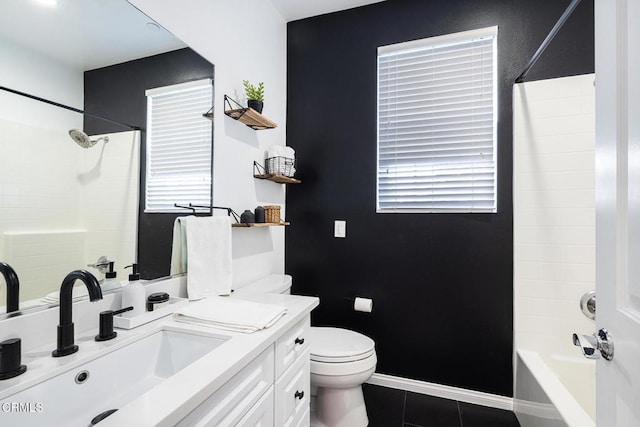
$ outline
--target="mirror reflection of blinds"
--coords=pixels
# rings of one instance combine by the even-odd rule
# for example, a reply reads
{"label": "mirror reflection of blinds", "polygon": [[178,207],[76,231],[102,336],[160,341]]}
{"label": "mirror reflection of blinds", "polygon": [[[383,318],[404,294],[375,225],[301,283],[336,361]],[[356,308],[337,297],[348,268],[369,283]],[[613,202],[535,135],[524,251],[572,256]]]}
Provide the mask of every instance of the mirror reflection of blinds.
{"label": "mirror reflection of blinds", "polygon": [[186,205],[190,203],[201,205],[211,205],[211,188],[212,122],[202,117],[202,113],[208,111],[212,105],[212,84],[210,79],[197,81],[147,90],[147,164],[145,206],[145,212],[159,212],[182,211],[174,206],[175,203]]}
{"label": "mirror reflection of blinds", "polygon": [[378,50],[378,134],[377,213],[406,212],[496,212],[496,47],[497,27],[382,47]]}

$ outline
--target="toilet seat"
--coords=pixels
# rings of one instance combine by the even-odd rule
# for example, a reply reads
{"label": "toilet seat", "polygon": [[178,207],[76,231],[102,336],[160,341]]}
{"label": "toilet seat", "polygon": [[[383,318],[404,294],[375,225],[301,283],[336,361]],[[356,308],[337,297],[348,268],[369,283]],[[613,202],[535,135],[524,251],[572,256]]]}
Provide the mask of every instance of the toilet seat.
{"label": "toilet seat", "polygon": [[273,274],[254,282],[241,286],[235,288],[235,292],[243,292],[247,291],[252,292],[270,293],[285,294],[289,294],[292,283],[292,277],[289,275]]}
{"label": "toilet seat", "polygon": [[327,327],[310,327],[310,357],[312,361],[327,363],[342,363],[353,362],[369,358],[375,354],[375,344],[373,340],[365,336],[354,331],[339,328]]}
{"label": "toilet seat", "polygon": [[377,357],[375,353],[363,359],[355,361],[338,363],[333,363],[321,362],[313,360],[310,361],[310,369],[312,377],[315,375],[334,376],[347,376],[356,375],[370,371],[367,377],[359,383],[360,384],[368,379],[375,370],[377,363]]}

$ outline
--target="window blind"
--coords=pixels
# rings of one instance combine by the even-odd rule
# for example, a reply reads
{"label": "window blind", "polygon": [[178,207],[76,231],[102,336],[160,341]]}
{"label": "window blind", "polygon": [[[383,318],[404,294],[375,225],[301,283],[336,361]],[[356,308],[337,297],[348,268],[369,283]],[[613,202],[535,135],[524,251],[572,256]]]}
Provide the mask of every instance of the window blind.
{"label": "window blind", "polygon": [[496,49],[497,27],[484,29],[381,47],[378,50],[378,148],[377,181],[377,213],[405,212],[496,212]]}
{"label": "window blind", "polygon": [[161,212],[184,211],[175,207],[174,203],[185,204],[192,203],[202,205],[211,205],[212,179],[212,122],[201,115],[212,107],[212,83],[210,79],[191,82],[147,90],[147,140],[145,212]]}

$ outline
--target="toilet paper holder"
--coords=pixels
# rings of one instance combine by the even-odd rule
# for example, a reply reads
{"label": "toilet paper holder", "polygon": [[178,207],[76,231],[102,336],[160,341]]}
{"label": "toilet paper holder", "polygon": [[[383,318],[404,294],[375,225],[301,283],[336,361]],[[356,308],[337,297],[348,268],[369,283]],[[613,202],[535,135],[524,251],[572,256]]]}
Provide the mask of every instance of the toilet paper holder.
{"label": "toilet paper holder", "polygon": [[347,297],[344,298],[352,309],[355,311],[371,313],[373,308],[373,301],[372,299],[355,296]]}

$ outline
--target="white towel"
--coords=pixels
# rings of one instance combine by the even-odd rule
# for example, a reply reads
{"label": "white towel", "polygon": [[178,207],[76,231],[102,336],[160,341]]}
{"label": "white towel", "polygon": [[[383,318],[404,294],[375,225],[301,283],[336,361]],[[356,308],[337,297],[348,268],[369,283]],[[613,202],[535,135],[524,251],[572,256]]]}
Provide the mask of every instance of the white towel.
{"label": "white towel", "polygon": [[292,159],[295,159],[295,151],[292,147],[288,146],[283,147],[283,151],[284,157]]}
{"label": "white towel", "polygon": [[273,145],[267,149],[266,158],[279,157],[284,157],[284,147],[280,145]]}
{"label": "white towel", "polygon": [[295,150],[289,146],[273,145],[267,149],[266,158],[277,157],[283,157],[291,159],[295,159]]}
{"label": "white towel", "polygon": [[186,229],[187,267],[187,292],[190,300],[197,300],[205,298],[211,295],[227,295],[231,293],[232,279],[231,223],[229,216],[219,216],[203,217],[187,216],[185,220]]}
{"label": "white towel", "polygon": [[259,303],[228,297],[213,296],[197,302],[180,309],[174,314],[175,320],[183,322],[218,328],[237,332],[250,333],[273,326],[286,312],[286,307],[276,305]]}
{"label": "white towel", "polygon": [[179,217],[174,220],[172,249],[171,258],[171,264],[170,273],[171,275],[184,273],[187,272],[187,254],[186,231],[186,217]]}

